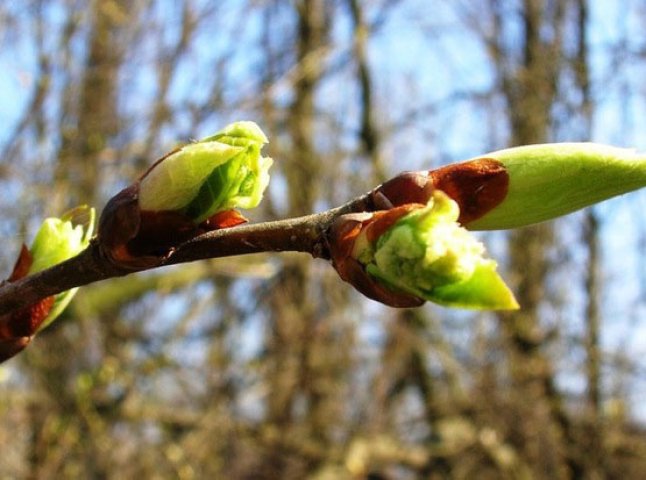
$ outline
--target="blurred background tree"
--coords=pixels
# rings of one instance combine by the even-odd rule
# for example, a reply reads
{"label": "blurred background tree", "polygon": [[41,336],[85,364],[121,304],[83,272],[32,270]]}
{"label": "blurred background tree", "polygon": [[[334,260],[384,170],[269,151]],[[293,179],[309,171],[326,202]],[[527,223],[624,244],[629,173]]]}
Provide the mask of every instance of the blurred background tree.
{"label": "blurred background tree", "polygon": [[[397,311],[368,301],[341,282],[327,265],[300,255],[259,255],[190,264],[105,282],[82,289],[64,317],[44,332],[25,353],[0,368],[1,477],[6,478],[456,479],[467,478],[565,479],[640,478],[646,470],[645,388],[646,314],[646,198],[643,191],[561,220],[512,232],[483,236],[503,265],[524,309],[513,315],[474,314],[432,307]],[[276,159],[270,191],[254,219],[275,219],[323,210],[361,193],[399,171],[428,168],[511,145],[551,141],[592,140],[646,148],[643,86],[646,4],[640,0],[515,0],[507,1],[321,0],[211,1],[203,0],[29,0],[0,3],[0,120],[0,229],[6,246],[0,262],[7,275],[18,248],[42,218],[84,201],[99,206],[175,143],[206,135],[235,119],[255,119],[270,136],[269,154]]]}

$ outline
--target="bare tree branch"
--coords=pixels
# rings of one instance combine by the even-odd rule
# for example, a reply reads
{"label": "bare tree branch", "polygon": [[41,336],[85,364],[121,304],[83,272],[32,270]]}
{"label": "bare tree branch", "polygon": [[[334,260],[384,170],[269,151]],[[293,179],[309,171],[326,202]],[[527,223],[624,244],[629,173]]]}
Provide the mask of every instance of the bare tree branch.
{"label": "bare tree branch", "polygon": [[[326,234],[331,224],[338,216],[348,213],[373,209],[368,195],[363,195],[340,207],[316,214],[270,222],[244,225],[233,228],[217,230],[199,236],[177,247],[167,259],[153,268],[211,258],[216,258],[263,252],[278,252],[289,251],[310,253],[313,257],[329,259]],[[96,238],[81,254],[53,267],[17,281],[0,286],[0,315],[34,304],[41,299],[74,288],[110,278],[119,277],[150,268],[131,269],[115,265],[103,256]]]}

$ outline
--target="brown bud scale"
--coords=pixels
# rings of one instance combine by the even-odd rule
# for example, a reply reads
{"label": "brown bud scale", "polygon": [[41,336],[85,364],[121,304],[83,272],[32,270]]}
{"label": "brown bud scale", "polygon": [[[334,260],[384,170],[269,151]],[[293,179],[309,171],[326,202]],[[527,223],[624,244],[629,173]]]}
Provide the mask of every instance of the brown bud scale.
{"label": "brown bud scale", "polygon": [[509,186],[509,176],[506,169],[502,163],[496,160],[488,158],[482,158],[471,161],[449,165],[429,172],[435,188],[441,190],[458,203],[460,210],[460,216],[458,220],[461,224],[465,225],[480,218],[501,203],[507,195]]}
{"label": "brown bud scale", "polygon": [[382,285],[366,272],[364,267],[359,261],[352,257],[352,253],[356,239],[365,228],[369,241],[373,241],[377,238],[404,215],[417,208],[424,206],[419,204],[408,204],[393,209],[371,213],[359,213],[343,215],[336,219],[331,228],[329,236],[330,248],[333,264],[341,279],[355,287],[358,291],[366,296],[389,306],[401,308],[417,307],[423,304],[425,300],[409,294],[392,290]]}

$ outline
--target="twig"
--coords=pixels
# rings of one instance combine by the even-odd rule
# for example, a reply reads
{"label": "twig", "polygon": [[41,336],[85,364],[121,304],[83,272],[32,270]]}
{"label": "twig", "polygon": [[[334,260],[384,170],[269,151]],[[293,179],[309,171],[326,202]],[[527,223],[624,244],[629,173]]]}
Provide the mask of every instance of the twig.
{"label": "twig", "polygon": [[4,283],[0,288],[0,316],[36,303],[43,298],[63,292],[72,288],[111,278],[123,276],[136,272],[169,265],[185,263],[199,260],[263,252],[276,252],[291,251],[308,253],[317,258],[330,259],[327,244],[327,231],[334,220],[341,214],[374,209],[368,193],[342,206],[317,214],[271,222],[241,225],[236,227],[208,232],[178,246],[174,252],[164,261],[157,266],[132,269],[115,265],[103,256],[96,239],[79,255],[55,266],[11,283]]}

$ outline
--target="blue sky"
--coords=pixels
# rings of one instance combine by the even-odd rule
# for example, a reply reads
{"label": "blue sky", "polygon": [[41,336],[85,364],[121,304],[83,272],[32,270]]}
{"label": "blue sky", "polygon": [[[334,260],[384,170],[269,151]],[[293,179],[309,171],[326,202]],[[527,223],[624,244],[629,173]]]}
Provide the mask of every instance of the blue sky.
{"label": "blue sky", "polygon": [[[428,2],[416,0],[403,2],[404,7],[393,10],[390,18],[369,44],[369,61],[374,70],[378,106],[384,114],[379,120],[384,129],[410,121],[411,112],[419,112],[422,117],[387,138],[383,146],[387,158],[396,159],[388,166],[392,173],[464,159],[506,146],[506,125],[489,123],[487,110],[463,92],[487,92],[493,84],[493,75],[480,42],[458,19],[448,3],[438,3],[431,15],[422,15]],[[639,16],[639,3],[633,0],[593,0],[589,30],[593,79],[593,94],[597,104],[591,140],[646,150],[646,91],[643,86],[645,61],[625,61],[625,56],[634,54],[645,44],[643,11]],[[603,345],[609,353],[623,353],[634,359],[646,359],[646,291],[645,266],[646,224],[643,213],[646,209],[646,192],[638,192],[595,206],[602,220],[602,243],[604,296],[600,299],[604,315]],[[199,99],[208,85],[208,73],[203,70],[205,57],[230,49],[235,58],[227,77],[242,79],[227,86],[226,92],[231,98],[245,100],[257,84],[252,70],[259,60],[258,51],[244,56],[230,44],[239,34],[258,42],[259,19],[240,16],[240,3],[229,2],[226,10],[230,28],[216,36],[208,30],[203,31],[190,56],[182,64],[186,73],[175,78],[170,94],[174,103],[180,104],[187,99]],[[0,51],[0,115],[0,151],[22,115],[33,91],[36,65],[33,46],[25,35],[2,37],[3,47]],[[343,68],[321,93],[320,105],[321,111],[344,111],[343,119],[351,126],[356,120],[355,90],[347,81],[351,71]],[[149,59],[144,56],[137,65],[123,75],[131,88],[123,99],[124,111],[134,113],[146,109],[155,92],[151,85],[154,76]],[[570,298],[566,307],[548,315],[555,322],[566,322],[567,328],[578,334],[582,325],[582,306],[575,292],[568,292]],[[193,128],[203,134],[209,133],[223,117],[216,115],[208,125],[190,126],[179,116],[166,132],[168,144],[186,139],[177,138]],[[349,24],[346,19],[338,23],[332,60],[342,59],[351,47],[348,38]],[[642,419],[646,420],[646,384],[630,384],[634,405]],[[578,241],[580,215],[559,221],[562,238]],[[23,184],[4,185],[0,195],[3,204],[20,189],[28,189],[30,175],[22,175]],[[577,388],[581,377],[576,366],[564,366],[562,378],[568,387]],[[17,227],[13,222],[0,222],[0,231],[17,241]],[[171,3],[162,2],[157,15],[162,19],[175,13]],[[571,137],[577,129],[571,126],[558,134],[558,140],[581,140]],[[133,49],[154,56],[156,45],[133,45]],[[570,251],[579,269],[585,265],[585,258],[579,250]],[[287,101],[288,93],[277,84],[275,97]],[[275,197],[280,198],[280,181],[272,186]],[[496,251],[496,235],[486,237]],[[59,13],[53,7],[49,18],[57,20]],[[244,107],[222,115],[231,116],[243,111]],[[493,110],[503,108],[494,98]],[[171,29],[166,32],[170,39],[176,32]],[[368,328],[365,333],[369,338],[374,332]],[[26,21],[21,28],[32,29]],[[242,20],[245,28],[237,30]],[[639,367],[646,368],[643,360]]]}

